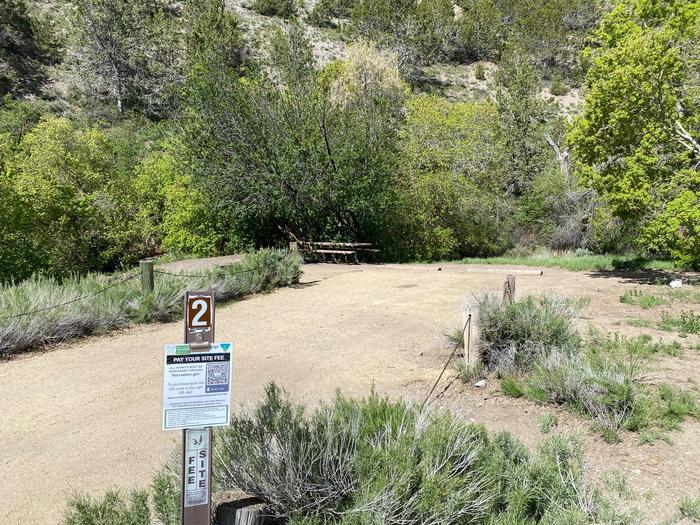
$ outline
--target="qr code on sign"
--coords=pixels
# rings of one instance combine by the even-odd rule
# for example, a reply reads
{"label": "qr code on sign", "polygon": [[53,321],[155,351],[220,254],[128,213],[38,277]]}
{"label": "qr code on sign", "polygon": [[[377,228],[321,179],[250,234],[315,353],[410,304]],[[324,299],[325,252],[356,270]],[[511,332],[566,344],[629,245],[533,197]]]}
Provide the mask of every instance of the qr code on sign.
{"label": "qr code on sign", "polygon": [[205,392],[220,392],[228,390],[229,380],[229,372],[230,368],[228,363],[208,363],[206,371],[207,375],[206,380],[206,385]]}

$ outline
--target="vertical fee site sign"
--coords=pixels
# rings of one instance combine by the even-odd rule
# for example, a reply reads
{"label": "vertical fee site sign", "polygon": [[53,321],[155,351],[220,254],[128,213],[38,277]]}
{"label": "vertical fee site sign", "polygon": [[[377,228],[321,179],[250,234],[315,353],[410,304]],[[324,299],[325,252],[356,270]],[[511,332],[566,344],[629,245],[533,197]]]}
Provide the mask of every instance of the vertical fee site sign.
{"label": "vertical fee site sign", "polygon": [[215,312],[215,300],[213,292],[186,292],[184,302],[184,344],[166,344],[164,352],[163,404],[162,425],[164,430],[182,429],[183,436],[181,517],[183,525],[208,525],[210,520],[212,427],[229,425],[231,410],[232,356],[233,346],[231,342],[214,342]]}

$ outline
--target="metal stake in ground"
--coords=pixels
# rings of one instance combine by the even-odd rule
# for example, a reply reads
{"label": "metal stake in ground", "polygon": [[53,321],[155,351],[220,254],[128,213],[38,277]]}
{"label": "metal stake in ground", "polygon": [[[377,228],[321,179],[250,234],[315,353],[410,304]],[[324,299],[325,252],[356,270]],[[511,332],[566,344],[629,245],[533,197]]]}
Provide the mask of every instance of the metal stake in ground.
{"label": "metal stake in ground", "polygon": [[[183,441],[181,503],[181,525],[209,525],[211,513],[211,489],[212,467],[211,463],[213,434],[211,427],[197,429],[185,428],[182,435]],[[215,315],[215,301],[213,292],[188,292],[184,296],[184,321],[185,329],[184,342],[190,344],[191,351],[208,351],[214,339]]]}

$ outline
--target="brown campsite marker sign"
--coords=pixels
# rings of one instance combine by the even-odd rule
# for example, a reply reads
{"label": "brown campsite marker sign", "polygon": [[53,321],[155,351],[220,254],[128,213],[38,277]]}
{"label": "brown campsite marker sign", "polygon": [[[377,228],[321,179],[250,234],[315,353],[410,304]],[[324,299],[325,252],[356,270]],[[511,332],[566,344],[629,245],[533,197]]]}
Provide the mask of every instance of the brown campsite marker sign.
{"label": "brown campsite marker sign", "polygon": [[[211,509],[211,463],[213,434],[211,426],[203,429],[184,429],[182,436],[183,441],[181,501],[181,525],[206,525],[210,523]],[[192,351],[207,351],[214,340],[214,328],[215,318],[214,313],[215,301],[213,292],[189,292],[185,294],[185,342],[190,344]]]}
{"label": "brown campsite marker sign", "polygon": [[197,345],[201,344],[206,349],[210,345],[202,343],[210,343],[214,341],[214,326],[215,318],[214,313],[215,301],[213,292],[186,292],[185,299],[185,342]]}

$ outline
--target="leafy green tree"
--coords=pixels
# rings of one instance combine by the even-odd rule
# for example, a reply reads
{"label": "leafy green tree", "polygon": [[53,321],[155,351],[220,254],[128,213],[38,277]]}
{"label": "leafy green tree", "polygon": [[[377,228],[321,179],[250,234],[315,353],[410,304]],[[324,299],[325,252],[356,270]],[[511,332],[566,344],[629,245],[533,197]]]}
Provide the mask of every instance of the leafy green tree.
{"label": "leafy green tree", "polygon": [[[279,33],[272,39],[274,63],[268,68],[271,78],[263,71],[249,77],[239,77],[237,70],[205,67],[190,84],[189,124],[183,142],[187,146],[188,161],[196,182],[217,198],[218,203],[226,209],[244,243],[262,244],[292,235],[308,239],[323,237],[376,238],[382,219],[383,199],[390,184],[395,160],[395,146],[403,90],[395,60],[371,47],[366,48],[364,58],[357,52],[347,64],[335,64],[320,73],[315,67],[310,45],[299,26],[291,25],[289,35]],[[363,78],[363,83],[354,82],[352,78]]]}
{"label": "leafy green tree", "polygon": [[544,138],[546,122],[550,116],[546,105],[538,98],[539,84],[535,71],[524,53],[511,50],[503,60],[497,74],[497,93],[496,100],[507,153],[506,161],[509,172],[508,193],[518,197],[524,194],[536,176],[540,174],[544,168],[547,146]]}
{"label": "leafy green tree", "polygon": [[620,0],[603,19],[595,35],[597,47],[587,50],[591,66],[587,76],[584,110],[568,137],[589,180],[606,197],[616,215],[641,227],[640,246],[661,254],[671,255],[679,264],[698,267],[700,260],[697,219],[700,215],[700,188],[697,162],[700,157],[697,97],[693,96],[695,74],[692,58],[684,59],[684,53],[691,53],[699,37],[700,2]]}
{"label": "leafy green tree", "polygon": [[501,12],[503,23],[502,31],[504,47],[518,47],[538,69],[548,76],[555,72],[559,72],[569,78],[576,77],[579,69],[579,53],[583,48],[585,39],[590,30],[594,28],[601,12],[598,0],[496,0]]}
{"label": "leafy green tree", "polygon": [[[64,118],[44,116],[40,122],[17,143],[7,134],[0,134],[3,138],[0,190],[3,195],[3,216],[7,221],[3,238],[10,239],[0,249],[2,259],[8,266],[3,266],[3,278],[21,279],[36,271],[57,276],[78,272],[112,269],[123,263],[128,265],[148,252],[137,224],[138,201],[132,178],[133,160],[141,154],[137,145],[141,136],[133,129],[114,129],[102,130],[92,127],[82,127]],[[144,123],[133,124],[143,129]]]}
{"label": "leafy green tree", "polygon": [[20,95],[37,91],[46,79],[45,66],[50,62],[51,56],[42,45],[40,35],[37,34],[37,22],[29,15],[28,4],[23,0],[0,0],[0,97],[9,94]]}
{"label": "leafy green tree", "polygon": [[401,157],[402,174],[399,196],[404,207],[401,211],[405,232],[402,236],[409,244],[406,249],[413,257],[424,259],[438,259],[472,255],[486,255],[501,251],[506,247],[508,239],[503,227],[508,222],[503,219],[511,207],[505,192],[507,173],[503,170],[505,151],[498,122],[498,110],[490,103],[453,103],[435,96],[418,96],[409,102],[406,125],[401,134]]}
{"label": "leafy green tree", "polygon": [[168,114],[176,94],[174,86],[181,84],[183,75],[179,19],[175,6],[165,0],[73,0],[75,8],[70,19],[70,28],[64,65],[72,92],[85,107],[94,107],[99,103],[112,108],[120,115],[129,109],[134,109],[150,117],[162,117]]}
{"label": "leafy green tree", "polygon": [[139,204],[137,221],[141,231],[147,234],[143,242],[154,251],[165,251],[169,253],[205,256],[218,255],[226,251],[227,245],[235,244],[226,236],[230,233],[225,222],[226,215],[211,202],[216,198],[209,197],[193,184],[191,175],[184,170],[180,152],[184,147],[174,138],[168,138],[163,146],[155,149],[147,156],[135,170],[137,177],[135,183]]}
{"label": "leafy green tree", "polygon": [[263,15],[268,16],[276,16],[287,19],[294,17],[297,13],[297,5],[296,0],[254,0],[252,6],[254,10]]}
{"label": "leafy green tree", "polygon": [[188,69],[191,75],[197,75],[196,65],[199,61],[210,64],[219,63],[220,67],[236,69],[242,66],[244,61],[245,44],[238,19],[230,12],[226,8],[224,0],[186,0],[184,16],[187,28],[186,41],[186,46]]}
{"label": "leafy green tree", "polygon": [[461,11],[456,18],[460,28],[460,36],[463,42],[462,46],[464,53],[463,59],[496,59],[501,52],[504,43],[503,16],[495,0],[468,0],[455,3]]}

